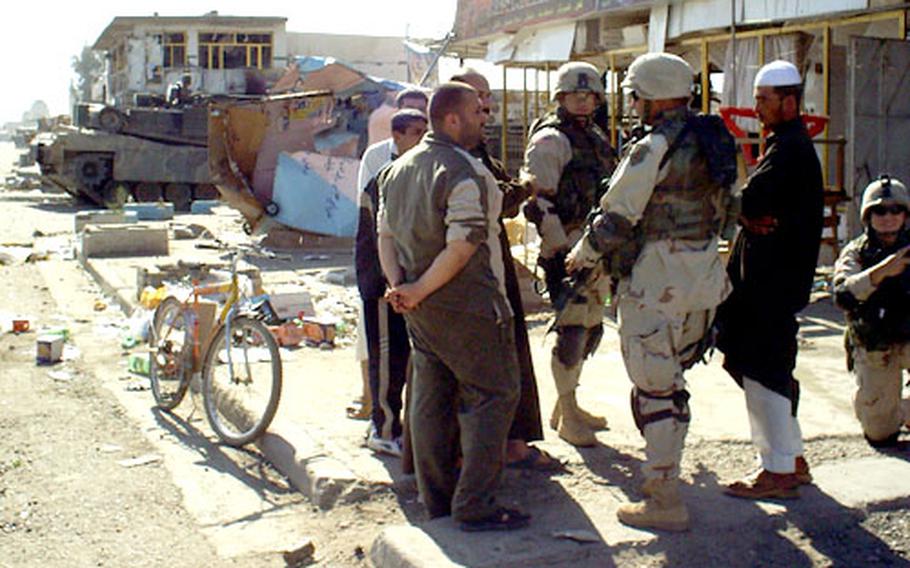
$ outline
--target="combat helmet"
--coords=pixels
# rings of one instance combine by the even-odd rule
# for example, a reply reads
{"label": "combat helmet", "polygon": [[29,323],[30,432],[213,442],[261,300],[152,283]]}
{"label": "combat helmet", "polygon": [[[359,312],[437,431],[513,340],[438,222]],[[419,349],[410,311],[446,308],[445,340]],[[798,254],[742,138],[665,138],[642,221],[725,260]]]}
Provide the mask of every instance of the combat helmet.
{"label": "combat helmet", "polygon": [[635,92],[638,97],[647,100],[656,100],[686,98],[691,96],[694,72],[689,64],[683,59],[677,55],[663,52],[645,54],[637,57],[629,67],[621,86],[624,89]]}
{"label": "combat helmet", "polygon": [[554,96],[561,94],[582,91],[587,91],[595,93],[602,102],[605,97],[605,92],[603,83],[600,74],[595,66],[589,63],[581,62],[569,62],[562,65],[557,72],[557,83]]}
{"label": "combat helmet", "polygon": [[868,184],[863,193],[861,208],[861,219],[864,224],[868,224],[872,208],[878,205],[885,204],[885,205],[896,204],[903,206],[910,213],[910,195],[905,185],[900,181],[886,174],[882,174],[879,178]]}

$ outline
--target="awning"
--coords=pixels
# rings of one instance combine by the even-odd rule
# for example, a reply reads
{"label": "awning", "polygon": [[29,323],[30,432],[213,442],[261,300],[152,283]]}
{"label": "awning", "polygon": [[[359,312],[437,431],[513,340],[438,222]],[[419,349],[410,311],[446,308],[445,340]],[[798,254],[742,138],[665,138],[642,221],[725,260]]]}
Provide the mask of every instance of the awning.
{"label": "awning", "polygon": [[550,26],[533,29],[524,29],[513,35],[499,37],[489,42],[485,60],[494,63],[525,63],[562,62],[570,60],[575,37],[576,22],[571,21]]}

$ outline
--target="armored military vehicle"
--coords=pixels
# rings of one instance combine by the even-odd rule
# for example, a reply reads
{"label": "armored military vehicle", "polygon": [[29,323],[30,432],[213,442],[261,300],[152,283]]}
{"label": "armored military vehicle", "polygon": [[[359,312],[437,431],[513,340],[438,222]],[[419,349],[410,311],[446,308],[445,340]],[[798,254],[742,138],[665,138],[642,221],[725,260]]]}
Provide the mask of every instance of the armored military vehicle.
{"label": "armored military vehicle", "polygon": [[208,163],[207,105],[203,103],[178,108],[136,107],[124,109],[95,104],[82,104],[77,107],[73,126],[60,126],[51,132],[40,134],[34,141],[35,156],[45,179],[74,195],[101,206],[116,208],[128,200],[143,201],[167,200],[174,203],[176,210],[187,210],[194,199],[216,198],[218,193],[211,180]]}

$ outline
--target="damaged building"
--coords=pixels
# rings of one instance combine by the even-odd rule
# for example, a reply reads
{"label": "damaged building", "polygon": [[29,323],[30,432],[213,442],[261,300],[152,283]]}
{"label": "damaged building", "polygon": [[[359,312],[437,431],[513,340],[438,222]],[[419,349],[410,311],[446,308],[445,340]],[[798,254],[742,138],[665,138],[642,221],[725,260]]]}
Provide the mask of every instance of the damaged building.
{"label": "damaged building", "polygon": [[277,78],[288,64],[286,22],[285,17],[252,17],[224,16],[212,12],[198,17],[151,16],[147,17],[115,17],[91,47],[106,54],[104,102],[122,107],[133,103],[133,95],[151,93],[165,96],[168,86],[180,80],[184,74],[192,75],[192,89],[212,94],[239,94],[264,92],[265,84]]}
{"label": "damaged building", "polygon": [[[750,163],[758,156],[761,135],[757,122],[747,117],[752,106],[752,81],[761,64],[783,58],[797,64],[805,78],[805,112],[816,120],[812,129],[824,170],[829,210],[827,242],[836,252],[838,243],[858,231],[856,209],[862,188],[881,171],[903,178],[910,177],[910,161],[900,141],[910,136],[910,99],[904,95],[910,85],[910,45],[907,40],[907,3],[894,0],[836,0],[800,1],[688,0],[668,3],[649,0],[503,1],[459,0],[451,51],[463,58],[477,58],[525,70],[525,85],[543,83],[551,71],[567,60],[587,60],[603,70],[608,94],[608,124],[612,141],[621,146],[630,124],[619,85],[630,62],[641,53],[666,50],[684,57],[697,72],[695,104],[701,111],[725,114]],[[516,154],[509,147],[524,140],[503,140],[498,150],[509,158]],[[525,125],[536,115],[526,99],[524,103]]]}

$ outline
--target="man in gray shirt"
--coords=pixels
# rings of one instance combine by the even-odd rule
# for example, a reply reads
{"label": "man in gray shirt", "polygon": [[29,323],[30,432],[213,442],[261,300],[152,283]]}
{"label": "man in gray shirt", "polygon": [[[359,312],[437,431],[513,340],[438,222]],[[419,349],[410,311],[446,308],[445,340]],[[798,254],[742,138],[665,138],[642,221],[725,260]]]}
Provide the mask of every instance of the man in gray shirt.
{"label": "man in gray shirt", "polygon": [[[506,440],[518,400],[520,384],[511,313],[505,291],[498,221],[503,197],[491,173],[465,150],[479,143],[485,118],[476,89],[461,83],[445,83],[434,92],[430,104],[431,130],[421,143],[386,169],[378,181],[383,198],[379,216],[379,251],[383,271],[391,287],[387,295],[394,308],[405,315],[413,345],[413,375],[410,422],[418,487],[431,518],[452,515],[464,531],[507,530],[527,526],[529,515],[496,505],[495,494],[503,465]],[[462,458],[460,475],[456,468],[459,448]]]}

